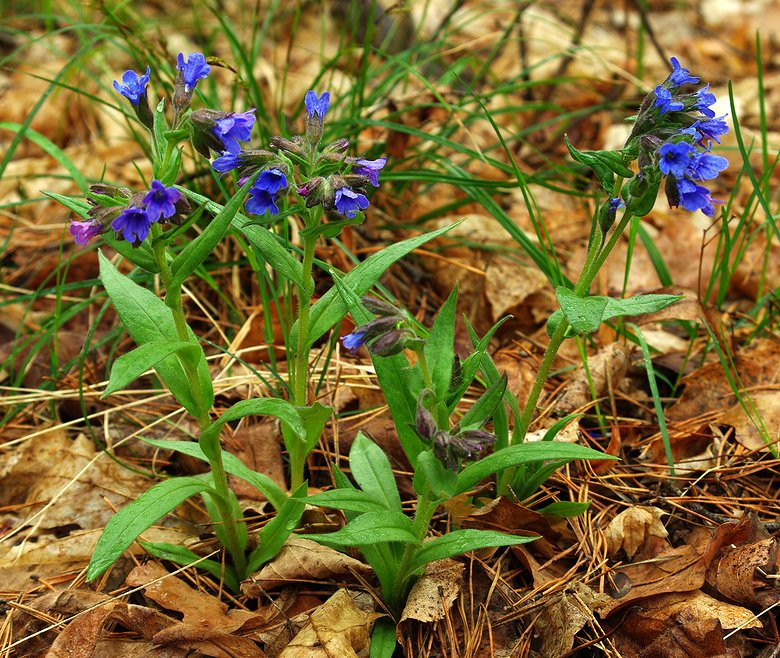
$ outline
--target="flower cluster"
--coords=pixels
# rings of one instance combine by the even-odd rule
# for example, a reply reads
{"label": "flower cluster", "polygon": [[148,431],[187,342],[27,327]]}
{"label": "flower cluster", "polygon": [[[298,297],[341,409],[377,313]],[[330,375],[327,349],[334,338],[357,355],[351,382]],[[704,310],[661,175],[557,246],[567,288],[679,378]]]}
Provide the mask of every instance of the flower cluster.
{"label": "flower cluster", "polygon": [[91,186],[88,199],[91,207],[88,213],[89,221],[71,221],[69,230],[75,241],[80,246],[85,247],[91,239],[105,232],[110,228],[116,232],[118,238],[126,240],[136,247],[147,238],[152,225],[159,222],[179,222],[181,217],[186,216],[190,210],[189,204],[178,189],[167,187],[158,180],[153,180],[149,190],[133,194],[129,190],[102,184]]}
{"label": "flower cluster", "polygon": [[390,356],[400,353],[403,349],[407,340],[414,337],[414,333],[407,327],[403,326],[405,322],[405,317],[399,309],[388,303],[365,295],[361,300],[364,306],[377,317],[341,338],[342,343],[349,351],[354,352],[363,345],[368,344],[368,348],[371,353],[378,356]]}
{"label": "flower cluster", "polygon": [[681,206],[691,212],[700,210],[711,218],[714,214],[714,201],[706,187],[700,182],[715,179],[728,165],[726,158],[710,153],[712,141],[720,142],[720,137],[729,130],[724,116],[718,118],[712,108],[716,100],[708,85],[691,92],[687,86],[699,83],[699,77],[691,75],[688,69],[681,66],[678,59],[671,57],[672,72],[644,101],[636,118],[636,124],[625,148],[636,148],[640,170],[638,175],[624,187],[624,198],[632,211],[640,197],[657,188],[661,175],[666,176],[665,193],[671,206]]}
{"label": "flower cluster", "polygon": [[461,430],[456,426],[448,431],[438,429],[433,415],[427,406],[434,397],[433,392],[429,389],[423,389],[418,397],[417,404],[415,430],[420,438],[426,443],[432,446],[434,456],[448,468],[457,472],[462,460],[469,460],[483,456],[495,443],[496,439],[495,435],[480,428]]}
{"label": "flower cluster", "polygon": [[[304,133],[287,139],[277,135],[270,140],[270,149],[240,150],[236,141],[229,146],[225,138],[214,130],[217,120],[213,114],[207,121],[205,114],[193,116],[193,120],[212,130],[224,145],[219,156],[212,163],[213,168],[222,174],[236,169],[241,184],[255,173],[260,172],[249,192],[245,210],[253,214],[274,216],[280,213],[279,200],[287,194],[289,182],[295,182],[296,193],[305,200],[306,207],[322,206],[326,211],[333,209],[350,220],[370,205],[366,193],[369,186],[379,187],[379,174],[388,159],[382,158],[372,160],[347,156],[345,152],[349,146],[348,140],[341,138],[320,148],[324,127],[324,121],[330,105],[330,96],[328,91],[319,96],[311,90],[305,95],[304,103],[307,113]],[[298,164],[301,181],[295,179],[294,163]],[[239,141],[248,141],[248,130],[245,136],[233,133]],[[213,139],[206,147],[217,151]]]}

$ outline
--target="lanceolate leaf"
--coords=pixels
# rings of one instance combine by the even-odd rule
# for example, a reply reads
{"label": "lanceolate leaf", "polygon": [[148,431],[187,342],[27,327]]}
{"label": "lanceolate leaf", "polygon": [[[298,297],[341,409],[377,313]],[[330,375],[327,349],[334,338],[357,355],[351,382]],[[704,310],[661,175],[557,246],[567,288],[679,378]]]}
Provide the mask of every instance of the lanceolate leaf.
{"label": "lanceolate leaf", "polygon": [[549,460],[556,461],[584,459],[590,460],[617,459],[611,456],[581,445],[558,442],[535,442],[510,446],[500,450],[466,467],[458,476],[458,484],[456,493],[462,493],[473,487],[483,479],[500,470],[528,463],[545,461]]}
{"label": "lanceolate leaf", "polygon": [[189,352],[189,358],[196,357],[201,348],[193,343],[177,341],[173,342],[153,342],[144,344],[118,358],[112,366],[109,383],[101,397],[105,397],[125,387],[168,356],[178,352]]}
{"label": "lanceolate leaf", "polygon": [[446,402],[447,396],[451,382],[454,359],[454,346],[455,316],[457,297],[457,287],[456,285],[449,297],[441,308],[435,320],[425,343],[424,351],[430,374],[435,397],[438,402]]}
{"label": "lanceolate leaf", "polygon": [[390,542],[416,543],[418,541],[414,533],[414,527],[411,519],[399,512],[384,511],[367,513],[358,516],[339,531],[325,534],[305,534],[300,536],[325,544],[330,544],[338,546],[356,546],[380,544]]}
{"label": "lanceolate leaf", "polygon": [[382,449],[359,432],[352,445],[349,458],[351,472],[353,477],[363,491],[375,500],[381,503],[389,510],[401,512],[402,510],[400,497],[390,463]]}
{"label": "lanceolate leaf", "polygon": [[304,433],[304,426],[300,415],[295,406],[285,400],[274,398],[257,398],[239,401],[222,413],[220,417],[203,431],[203,435],[217,436],[225,423],[238,420],[249,415],[266,415],[278,418],[286,422],[298,432]]}
{"label": "lanceolate leaf", "polygon": [[[108,259],[99,251],[100,271],[101,279],[124,326],[139,346],[155,342],[166,342],[171,343],[180,341],[171,311],[153,292],[140,286],[127,277],[118,272]],[[193,398],[189,379],[185,369],[177,356],[171,355],[156,364],[155,368],[162,379],[179,402],[193,415],[197,417],[208,411],[213,403],[213,390],[205,356],[201,349],[199,357],[194,367],[206,398],[202,403],[205,408],[200,409]],[[188,338],[197,346],[197,339],[188,327]]]}
{"label": "lanceolate leaf", "polygon": [[[237,457],[228,452],[223,450],[222,454],[223,464],[226,472],[244,480],[253,486],[266,497],[273,507],[278,510],[287,501],[287,495],[270,477],[252,470],[248,467]],[[206,462],[209,461],[197,442],[188,441],[172,441],[141,438],[144,442],[164,450],[174,450]]]}
{"label": "lanceolate leaf", "polygon": [[159,483],[144,493],[138,498],[123,508],[110,519],[96,546],[87,570],[87,580],[92,581],[106,571],[136,539],[142,533],[159,519],[170,512],[189,497],[207,491],[216,494],[203,479],[192,477],[176,477]]}
{"label": "lanceolate leaf", "polygon": [[314,494],[311,494],[303,499],[308,504],[323,507],[338,509],[343,511],[364,513],[371,512],[385,512],[388,508],[384,503],[371,496],[366,492],[356,489],[333,489]]}
{"label": "lanceolate leaf", "polygon": [[151,542],[139,541],[139,543],[150,555],[173,562],[182,566],[193,566],[209,573],[219,580],[224,579],[225,584],[233,593],[240,593],[238,578],[231,567],[211,559],[205,559],[183,546],[175,545],[163,542]]}
{"label": "lanceolate leaf", "polygon": [[409,571],[413,572],[430,562],[462,554],[482,548],[515,545],[534,541],[537,537],[520,536],[507,534],[488,530],[467,529],[452,531],[442,536],[426,542],[415,552],[409,564]]}

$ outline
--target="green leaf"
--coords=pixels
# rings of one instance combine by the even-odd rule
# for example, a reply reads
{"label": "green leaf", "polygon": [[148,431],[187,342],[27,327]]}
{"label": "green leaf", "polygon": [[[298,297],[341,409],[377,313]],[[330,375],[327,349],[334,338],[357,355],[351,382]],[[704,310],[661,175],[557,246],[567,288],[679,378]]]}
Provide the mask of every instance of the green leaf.
{"label": "green leaf", "polygon": [[201,350],[200,346],[189,342],[176,341],[172,342],[152,342],[144,344],[118,358],[112,366],[109,384],[101,396],[101,399],[123,388],[161,361],[174,353],[183,352],[189,352],[189,358],[196,357]]}
{"label": "green leaf", "polygon": [[[299,261],[282,246],[278,238],[266,228],[255,224],[243,214],[236,212],[232,222],[233,227],[241,232],[269,265],[278,273],[297,286],[308,287],[303,280],[302,266]],[[211,200],[207,197],[182,187],[180,191],[188,198],[198,205],[205,205],[207,210],[216,216],[222,211],[223,206]]]}
{"label": "green leaf", "polygon": [[138,543],[151,555],[160,559],[167,560],[182,566],[193,566],[209,573],[219,581],[224,581],[225,585],[234,593],[240,593],[239,582],[231,566],[209,559],[205,559],[185,547],[162,542],[153,542],[139,541]]}
{"label": "green leaf", "polygon": [[397,643],[396,634],[396,626],[392,619],[386,618],[382,618],[375,621],[371,636],[369,658],[393,658]]}
{"label": "green leaf", "polygon": [[536,510],[538,513],[558,516],[562,518],[569,518],[578,516],[585,512],[591,504],[590,501],[583,502],[561,501],[556,501]]}
{"label": "green leaf", "polygon": [[349,458],[350,468],[353,477],[363,491],[376,501],[380,502],[389,510],[402,512],[401,500],[389,461],[383,450],[365,436],[362,432],[358,432],[350,450]]}
{"label": "green leaf", "polygon": [[[202,497],[212,524],[213,531],[222,546],[230,546],[230,539],[225,524],[222,519],[221,513],[217,502],[211,494],[207,493]],[[236,537],[241,551],[245,552],[248,542],[248,531],[246,525],[243,521],[243,514],[237,498],[234,492],[228,488],[227,495],[230,516],[235,520]],[[209,481],[213,484],[213,478],[209,478]],[[238,574],[243,577],[245,574]]]}
{"label": "green leaf", "polygon": [[[124,326],[139,346],[155,342],[166,342],[171,343],[180,341],[171,311],[153,292],[140,286],[119,272],[99,250],[100,277]],[[204,409],[199,408],[193,397],[189,379],[185,369],[177,356],[173,355],[166,358],[156,364],[155,368],[163,381],[177,399],[193,416],[198,417],[207,412],[213,403],[213,392],[207,363],[202,350],[195,366],[198,377],[202,384],[206,398],[203,402]],[[188,337],[194,345],[198,345],[196,337],[188,326]]]}
{"label": "green leaf", "polygon": [[611,194],[614,183],[614,175],[616,174],[624,178],[630,178],[634,176],[634,172],[628,167],[620,152],[608,151],[579,151],[570,142],[567,135],[564,135],[564,141],[571,156],[574,160],[591,168],[596,174],[605,190]]}
{"label": "green leaf", "polygon": [[528,463],[536,462],[565,460],[570,461],[581,459],[592,460],[617,459],[611,456],[584,446],[560,442],[535,442],[510,446],[502,449],[466,467],[458,476],[458,485],[456,494],[464,492],[472,488],[483,479],[500,470]]}
{"label": "green leaf", "polygon": [[[266,497],[273,507],[277,510],[281,508],[288,498],[287,494],[269,477],[263,474],[255,472],[248,467],[235,455],[223,450],[222,453],[223,465],[227,473],[245,480]],[[142,437],[141,440],[149,444],[164,450],[173,450],[208,463],[208,458],[197,443],[189,441],[181,441],[157,440]]]}
{"label": "green leaf", "polygon": [[424,352],[430,373],[433,390],[437,402],[446,402],[451,383],[454,358],[455,317],[458,291],[457,284],[440,310],[425,342]]}
{"label": "green leaf", "polygon": [[[249,189],[254,182],[255,176],[252,176],[208,223],[201,234],[186,245],[174,259],[171,265],[172,280],[168,288],[178,288],[184,281],[209,255],[224,236],[229,228]],[[183,193],[184,188],[176,187]]]}
{"label": "green leaf", "polygon": [[383,511],[381,512],[372,512],[359,515],[340,530],[332,533],[320,534],[304,534],[299,536],[328,545],[345,546],[357,546],[380,544],[388,542],[417,543],[417,538],[414,533],[414,525],[410,518],[399,512]]}
{"label": "green leaf", "polygon": [[305,496],[308,485],[305,481],[298,487],[278,510],[274,518],[263,527],[258,536],[258,546],[249,556],[247,564],[247,574],[250,574],[275,557],[297,526],[306,507]]}
{"label": "green leaf", "polygon": [[[342,278],[343,284],[358,296],[365,295],[374,284],[393,264],[418,247],[452,229],[461,222],[390,245],[359,264]],[[334,287],[329,290],[311,307],[309,334],[307,338],[307,346],[310,346],[346,315],[347,307],[338,289]],[[295,344],[297,333],[297,322],[290,331],[290,344]]]}
{"label": "green leaf", "polygon": [[662,178],[660,170],[656,167],[647,167],[642,173],[643,175],[635,177],[622,187],[621,194],[626,204],[625,212],[640,217],[644,216],[651,212],[655,205]]}
{"label": "green leaf", "polygon": [[106,571],[136,539],[141,534],[158,520],[173,510],[186,499],[205,491],[218,495],[204,480],[193,477],[176,477],[159,483],[144,493],[138,498],[117,512],[109,521],[96,546],[88,567],[86,576],[88,581],[94,580]]}
{"label": "green leaf", "polygon": [[449,499],[453,497],[457,484],[457,474],[443,465],[433,454],[430,450],[424,450],[419,454],[413,482],[415,491],[420,495],[428,488],[433,497],[439,499]]}
{"label": "green leaf", "polygon": [[600,296],[579,297],[570,289],[563,287],[557,287],[556,294],[562,311],[574,331],[579,334],[584,334],[596,331],[601,323],[617,317],[628,316],[656,312],[680,300],[683,296],[662,294],[651,294],[622,299]]}
{"label": "green leaf", "polygon": [[[167,140],[164,133],[169,129],[166,124],[164,111],[165,99],[161,99],[155,109],[153,117],[153,128],[152,132],[153,138],[152,142],[153,160],[158,167],[163,161],[164,152],[167,146]],[[159,179],[159,172],[155,171],[155,177]]]}
{"label": "green leaf", "polygon": [[387,505],[381,502],[374,497],[363,491],[354,489],[335,489],[321,492],[316,494],[312,494],[303,499],[308,504],[323,507],[338,509],[344,511],[364,513],[371,512],[383,512],[388,509]]}
{"label": "green leaf", "polygon": [[507,376],[504,372],[499,378],[492,383],[461,419],[458,424],[461,430],[474,429],[482,426],[488,418],[492,416],[498,406],[502,401],[507,388]]}
{"label": "green leaf", "polygon": [[202,436],[211,437],[218,437],[223,426],[228,422],[235,421],[250,415],[263,415],[276,417],[288,424],[297,432],[304,433],[305,429],[303,420],[297,408],[286,400],[275,398],[255,398],[239,401],[223,412],[218,419],[203,430]]}
{"label": "green leaf", "polygon": [[301,419],[305,438],[304,449],[307,455],[317,443],[321,435],[325,425],[331,417],[333,411],[332,407],[323,405],[318,402],[313,405],[302,407],[296,407]]}
{"label": "green leaf", "polygon": [[413,554],[408,566],[409,572],[414,572],[430,562],[459,555],[482,548],[517,545],[533,541],[539,537],[517,536],[489,530],[466,529],[452,531],[442,536],[426,542]]}

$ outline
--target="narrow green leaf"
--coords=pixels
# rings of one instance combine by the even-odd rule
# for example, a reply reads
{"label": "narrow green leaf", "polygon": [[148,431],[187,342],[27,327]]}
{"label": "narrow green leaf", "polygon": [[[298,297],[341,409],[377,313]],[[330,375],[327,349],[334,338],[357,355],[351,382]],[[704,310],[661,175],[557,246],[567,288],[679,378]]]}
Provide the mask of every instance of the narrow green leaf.
{"label": "narrow green leaf", "polygon": [[123,388],[161,361],[174,353],[189,352],[184,358],[196,357],[201,349],[197,344],[179,341],[172,342],[152,342],[143,344],[118,358],[112,366],[109,383],[100,398],[103,398]]}
{"label": "narrow green leaf", "polygon": [[[181,285],[184,281],[209,255],[224,236],[240,208],[249,189],[254,182],[255,176],[250,178],[208,223],[201,234],[186,245],[174,259],[171,265],[172,280],[169,288],[175,288]],[[183,192],[184,188],[176,187]]]}
{"label": "narrow green leaf", "polygon": [[316,401],[315,404],[304,407],[295,407],[300,416],[303,427],[303,435],[305,438],[304,451],[308,454],[314,447],[317,443],[321,435],[325,425],[331,417],[333,412],[332,407],[323,405]]}
{"label": "narrow green leaf", "polygon": [[401,512],[402,510],[400,497],[390,463],[382,449],[366,437],[363,433],[359,432],[353,442],[349,456],[350,468],[353,477],[363,491],[375,500],[380,502],[389,510]]}
{"label": "narrow green leaf", "polygon": [[225,585],[234,593],[240,593],[239,582],[232,568],[228,565],[224,565],[214,560],[204,559],[186,547],[162,542],[153,542],[139,541],[140,545],[151,555],[160,559],[166,560],[182,566],[193,566],[209,573],[219,581],[224,581]]}
{"label": "narrow green leaf", "polygon": [[203,435],[212,436],[218,436],[223,426],[228,422],[235,421],[250,415],[263,415],[276,417],[284,421],[298,432],[305,432],[303,421],[297,408],[286,400],[275,398],[255,398],[253,399],[239,401],[223,412],[217,420],[203,430]]}
{"label": "narrow green leaf", "polygon": [[458,424],[461,430],[471,429],[480,427],[485,423],[487,419],[493,415],[497,407],[502,401],[507,388],[507,376],[504,372],[500,377],[491,384],[461,419]]}
{"label": "narrow green leaf", "polygon": [[382,618],[375,621],[371,636],[369,658],[393,658],[397,643],[396,634],[396,626],[392,619],[386,618]]}
{"label": "narrow green leaf", "polygon": [[511,535],[499,532],[487,530],[467,529],[452,531],[442,536],[426,542],[415,552],[409,564],[408,569],[412,573],[430,562],[455,556],[483,548],[516,545],[534,541],[537,537]]}
{"label": "narrow green leaf", "polygon": [[274,518],[263,527],[258,536],[258,546],[249,556],[247,564],[247,575],[255,571],[278,554],[284,544],[298,525],[306,506],[306,494],[308,483],[304,482],[298,487],[278,510]]}
{"label": "narrow green leaf", "polygon": [[86,576],[88,581],[94,580],[107,570],[135,540],[141,534],[159,519],[169,513],[185,500],[204,491],[215,493],[204,480],[193,477],[176,477],[159,483],[144,493],[138,498],[120,510],[109,521],[96,546],[88,567]]}
{"label": "narrow green leaf", "polygon": [[417,543],[417,539],[414,533],[414,526],[410,518],[399,512],[384,511],[367,513],[359,515],[340,530],[332,533],[320,534],[304,534],[299,536],[327,545],[346,546],[356,546],[371,545],[389,542]]}
{"label": "narrow green leaf", "polygon": [[[248,542],[248,532],[246,524],[243,520],[243,513],[237,498],[232,489],[228,489],[227,495],[230,517],[236,521],[235,526],[236,536],[240,550],[245,553]],[[208,492],[203,495],[203,500],[206,507],[209,519],[211,519],[214,533],[222,546],[230,546],[230,539],[225,526],[221,519],[221,512],[218,506],[218,501]],[[209,482],[213,483],[213,478],[209,478]],[[244,574],[238,574],[243,577]]]}
{"label": "narrow green leaf", "polygon": [[[278,510],[284,504],[288,497],[286,493],[269,477],[263,474],[255,472],[248,467],[237,457],[229,452],[222,450],[223,464],[226,472],[244,480],[253,486],[266,497],[273,507]],[[208,462],[208,458],[197,443],[189,441],[178,441],[158,440],[141,437],[144,442],[164,450],[173,450],[203,461]]]}
{"label": "narrow green leaf", "polygon": [[454,348],[455,318],[458,290],[456,284],[448,298],[438,313],[425,343],[424,352],[430,373],[432,385],[437,402],[446,402],[451,383],[454,360]]}
{"label": "narrow green leaf", "polygon": [[[119,272],[99,250],[100,277],[123,324],[138,346],[154,342],[176,342],[180,341],[171,311],[153,292],[140,286]],[[190,382],[185,370],[177,356],[173,355],[166,358],[156,364],[155,368],[163,381],[180,403],[193,415],[197,417],[208,410],[213,403],[213,392],[207,363],[202,353],[196,366],[197,373],[205,388],[205,409],[199,409],[192,395]],[[188,327],[188,337],[195,345],[197,341],[192,331]]]}
{"label": "narrow green leaf", "polygon": [[[342,282],[359,297],[365,294],[393,264],[418,247],[450,230],[460,223],[458,223],[390,245],[368,258],[342,277]],[[313,306],[311,310],[309,334],[307,342],[309,347],[346,315],[347,307],[337,288],[335,287],[327,291]],[[290,331],[290,341],[293,345],[297,336],[297,322]]]}
{"label": "narrow green leaf", "polygon": [[472,488],[483,479],[500,470],[528,463],[536,462],[565,460],[570,461],[581,459],[592,460],[615,459],[617,458],[581,445],[559,442],[535,442],[510,446],[494,453],[466,467],[458,476],[458,485],[456,493],[462,493]]}
{"label": "narrow green leaf", "polygon": [[371,512],[383,512],[388,509],[387,505],[365,492],[357,489],[335,489],[312,494],[303,499],[308,504],[323,507],[338,509],[344,511],[364,513]]}

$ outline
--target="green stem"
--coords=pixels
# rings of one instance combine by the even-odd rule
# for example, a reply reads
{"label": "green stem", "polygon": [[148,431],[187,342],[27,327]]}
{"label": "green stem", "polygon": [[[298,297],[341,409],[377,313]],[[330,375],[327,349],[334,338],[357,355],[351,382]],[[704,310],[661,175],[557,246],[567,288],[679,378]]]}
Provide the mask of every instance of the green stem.
{"label": "green stem", "polygon": [[[234,518],[229,504],[230,496],[227,476],[224,466],[218,435],[214,439],[215,445],[212,449],[203,451],[207,454],[213,477],[214,485],[218,495],[215,500],[226,535],[228,550],[239,578],[245,577],[246,560],[238,538],[237,525],[238,521]],[[171,309],[179,339],[189,343],[190,337],[181,302],[181,285],[170,287],[171,275],[165,252],[168,243],[160,239],[161,229],[157,223],[152,226],[153,251],[163,284],[166,290],[165,303]],[[187,359],[182,359],[181,362],[189,381],[196,406],[200,411],[197,420],[201,433],[211,424],[210,415],[205,403],[205,397],[194,365]]]}
{"label": "green stem", "polygon": [[[307,286],[300,285],[296,287],[298,314],[298,325],[297,344],[294,355],[293,369],[290,374],[292,395],[294,404],[301,407],[306,406],[308,401],[309,375],[309,329],[311,306],[311,300],[314,290],[312,275],[315,250],[317,240],[316,236],[306,236],[304,240],[304,253],[302,265],[302,277]],[[303,446],[304,437],[295,437],[291,440],[297,445],[297,449],[290,451],[291,487],[292,491],[296,489],[303,483],[304,467],[306,456]]]}

